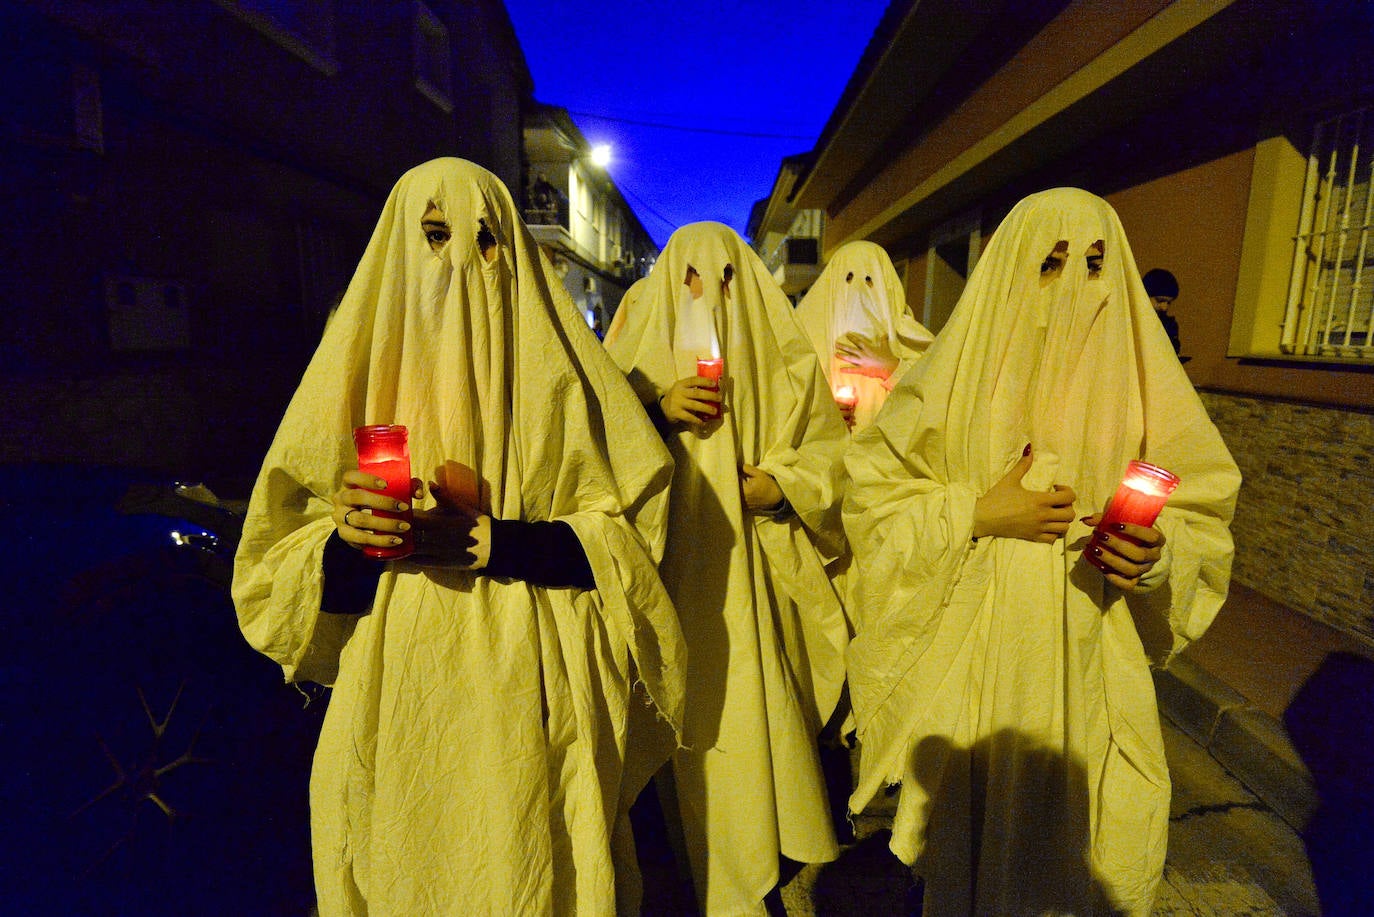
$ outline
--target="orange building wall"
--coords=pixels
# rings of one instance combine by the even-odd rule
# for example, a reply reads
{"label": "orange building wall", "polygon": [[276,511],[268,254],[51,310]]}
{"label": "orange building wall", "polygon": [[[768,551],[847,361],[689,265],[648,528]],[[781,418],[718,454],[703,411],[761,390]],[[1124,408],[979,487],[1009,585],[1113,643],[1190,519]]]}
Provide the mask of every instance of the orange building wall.
{"label": "orange building wall", "polygon": [[906,301],[913,316],[919,321],[923,321],[923,315],[926,273],[927,269],[925,252],[907,259],[904,275]]}
{"label": "orange building wall", "polygon": [[1184,366],[1194,383],[1204,389],[1366,409],[1374,407],[1374,373],[1343,369],[1331,364],[1268,364],[1226,356],[1235,299],[1254,155],[1253,150],[1246,150],[1107,196],[1122,220],[1141,273],[1160,266],[1175,273],[1181,293],[1170,311],[1179,321],[1183,355],[1193,357]]}
{"label": "orange building wall", "polygon": [[1294,367],[1255,363],[1226,356],[1250,186],[1253,151],[1244,151],[1108,196],[1122,219],[1140,270],[1164,266],[1179,278],[1180,296],[1170,311],[1178,317],[1185,368],[1202,393],[1209,412],[1242,471],[1244,479],[1232,528],[1236,546],[1234,580],[1374,646],[1374,577],[1374,551],[1363,540],[1350,536],[1366,513],[1360,497],[1372,488],[1370,456],[1374,454],[1374,419],[1369,415],[1371,374],[1316,365]]}
{"label": "orange building wall", "polygon": [[1253,152],[1247,150],[1122,191],[1107,198],[1121,218],[1141,274],[1155,267],[1169,269],[1179,280],[1180,295],[1169,311],[1178,318],[1184,355],[1193,358],[1184,365],[1194,382],[1203,386],[1214,380],[1225,359],[1245,225]]}

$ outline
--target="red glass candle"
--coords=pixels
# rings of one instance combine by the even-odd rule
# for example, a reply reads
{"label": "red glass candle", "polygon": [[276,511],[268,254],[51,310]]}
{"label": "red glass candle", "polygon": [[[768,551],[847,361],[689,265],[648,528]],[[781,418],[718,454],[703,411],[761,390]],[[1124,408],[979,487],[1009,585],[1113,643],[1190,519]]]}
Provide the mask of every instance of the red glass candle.
{"label": "red glass candle", "polygon": [[[385,489],[371,491],[408,504],[411,500],[411,477],[407,428],[402,425],[370,425],[356,428],[353,433],[358,455],[359,469],[386,481]],[[414,551],[413,531],[399,533],[402,541],[399,545],[384,547],[365,546],[362,551],[366,556],[382,559],[396,559],[408,556]],[[412,521],[412,510],[402,512],[372,511],[378,517]]]}
{"label": "red glass candle", "polygon": [[[1178,477],[1165,469],[1142,461],[1132,460],[1129,464],[1122,480],[1095,531],[1106,531],[1118,523],[1130,523],[1146,527],[1152,526],[1169,497],[1181,481]],[[1088,560],[1101,569],[1103,565],[1089,554]]]}
{"label": "red glass candle", "polygon": [[[714,383],[707,387],[713,391],[720,392],[720,380],[723,374],[724,360],[720,357],[697,358],[697,375]],[[720,417],[720,405],[715,403],[710,411],[704,414],[709,417]]]}
{"label": "red glass candle", "polygon": [[838,386],[834,391],[834,399],[837,405],[843,409],[851,411],[856,407],[858,398],[857,394],[853,386],[847,385]]}

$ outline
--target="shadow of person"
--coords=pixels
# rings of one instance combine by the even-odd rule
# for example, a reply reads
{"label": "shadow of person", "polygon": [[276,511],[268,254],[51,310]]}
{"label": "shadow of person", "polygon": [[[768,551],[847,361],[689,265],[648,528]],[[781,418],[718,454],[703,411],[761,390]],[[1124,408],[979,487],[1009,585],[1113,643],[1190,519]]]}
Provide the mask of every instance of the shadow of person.
{"label": "shadow of person", "polygon": [[869,917],[873,915],[915,915],[920,913],[918,887],[910,869],[893,855],[889,849],[891,831],[883,829],[867,836],[842,852],[838,859],[820,868],[812,892],[812,901],[817,917]]}
{"label": "shadow of person", "polygon": [[1370,779],[1374,762],[1374,660],[1348,652],[1329,653],[1315,672],[1307,679],[1284,714],[1284,726],[1312,775],[1321,801],[1302,833],[1323,913],[1329,916],[1369,914],[1374,885],[1370,877],[1370,863],[1374,861],[1374,785]]}
{"label": "shadow of person", "polygon": [[[924,885],[921,908],[892,909],[894,889],[901,887],[897,872],[872,865],[878,853],[864,845],[827,867],[817,882],[817,914],[886,913],[1033,915],[1052,913],[1117,914],[1105,887],[1090,863],[1089,787],[1084,766],[1015,729],[1002,729],[966,748],[940,735],[927,736],[916,746],[902,793],[909,795],[894,824],[899,847],[910,846],[917,852],[912,870]],[[861,869],[885,879],[867,884],[843,873]],[[889,852],[892,870],[901,866]]]}
{"label": "shadow of person", "polygon": [[[695,465],[693,456],[672,448],[671,435],[668,441],[676,463],[670,511],[672,519],[659,573],[676,607],[688,651],[688,669],[682,740],[684,748],[703,752],[718,745],[727,708],[727,682],[732,644],[727,608],[733,553],[741,549],[741,533],[736,531],[720,498]],[[700,765],[679,757],[660,769],[629,809],[639,865],[644,877],[641,914],[696,914],[687,840],[680,809],[681,799],[706,800],[705,775]]]}

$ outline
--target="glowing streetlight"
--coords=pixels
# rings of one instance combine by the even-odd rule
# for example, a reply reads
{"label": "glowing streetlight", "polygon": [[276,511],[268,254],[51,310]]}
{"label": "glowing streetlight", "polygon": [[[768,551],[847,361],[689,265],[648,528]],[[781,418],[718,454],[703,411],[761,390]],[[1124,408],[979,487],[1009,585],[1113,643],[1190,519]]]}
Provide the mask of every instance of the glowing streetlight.
{"label": "glowing streetlight", "polygon": [[611,145],[602,143],[592,147],[590,157],[593,164],[601,168],[605,168],[611,160]]}

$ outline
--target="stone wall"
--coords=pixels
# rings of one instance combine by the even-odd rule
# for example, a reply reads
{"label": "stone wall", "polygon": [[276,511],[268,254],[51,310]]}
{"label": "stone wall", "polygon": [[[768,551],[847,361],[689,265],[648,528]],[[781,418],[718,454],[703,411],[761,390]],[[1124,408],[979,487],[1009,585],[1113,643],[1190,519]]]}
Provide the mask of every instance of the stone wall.
{"label": "stone wall", "polygon": [[1374,510],[1374,415],[1348,410],[1203,391],[1201,397],[1245,477],[1233,527],[1236,544],[1234,578],[1271,598],[1353,636],[1374,649]]}

